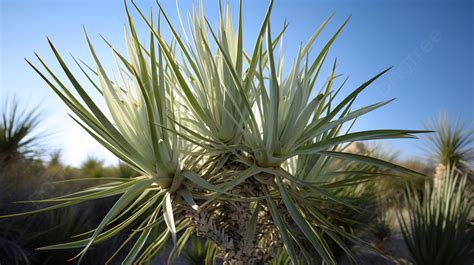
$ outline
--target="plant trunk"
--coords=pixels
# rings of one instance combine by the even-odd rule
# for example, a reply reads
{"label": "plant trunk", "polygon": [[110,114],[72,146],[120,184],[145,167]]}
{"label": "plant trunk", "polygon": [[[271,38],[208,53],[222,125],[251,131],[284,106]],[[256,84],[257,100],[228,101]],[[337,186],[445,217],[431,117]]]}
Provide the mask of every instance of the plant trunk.
{"label": "plant trunk", "polygon": [[445,173],[447,169],[445,165],[441,163],[439,163],[436,168],[435,173],[433,180],[433,190],[438,191],[442,187],[445,180]]}
{"label": "plant trunk", "polygon": [[[268,264],[277,254],[282,245],[277,228],[274,226],[268,209],[262,206],[258,215],[254,236],[248,242],[244,242],[245,235],[248,230],[248,224],[252,216],[252,210],[249,202],[231,201],[216,201],[205,206],[204,208],[197,211],[189,207],[186,210],[186,215],[190,219],[195,231],[197,235],[211,241],[216,244],[219,250],[219,257],[223,260],[224,264],[246,264]],[[243,195],[240,197],[258,196],[262,196],[259,182],[246,181],[229,192],[238,195]]]}

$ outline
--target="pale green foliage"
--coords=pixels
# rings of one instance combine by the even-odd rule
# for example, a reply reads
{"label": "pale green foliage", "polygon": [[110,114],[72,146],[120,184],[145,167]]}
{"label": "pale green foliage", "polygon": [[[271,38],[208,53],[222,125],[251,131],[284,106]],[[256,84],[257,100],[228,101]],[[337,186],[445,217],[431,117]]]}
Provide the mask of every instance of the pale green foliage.
{"label": "pale green foliage", "polygon": [[[336,62],[325,81],[319,75],[331,45],[340,33],[347,21],[340,27],[313,60],[310,55],[312,45],[329,19],[318,28],[305,45],[301,46],[288,74],[284,74],[284,53],[274,55],[278,45],[282,41],[286,26],[273,38],[269,20],[273,1],[270,4],[251,52],[243,49],[242,6],[239,10],[238,26],[234,28],[229,7],[221,9],[218,30],[214,31],[204,16],[201,5],[189,15],[189,29],[176,30],[160,6],[160,15],[167,23],[174,38],[170,41],[165,40],[160,30],[160,20],[155,27],[153,14],[149,18],[136,8],[150,32],[149,44],[140,43],[128,9],[129,30],[126,34],[127,55],[123,55],[111,46],[118,64],[118,71],[107,75],[86,34],[95,66],[91,74],[78,64],[94,88],[101,93],[110,113],[104,113],[77,80],[50,41],[51,48],[79,98],[51,70],[44,61],[38,58],[46,72],[29,63],[75,114],[73,118],[98,141],[142,176],[126,179],[119,179],[69,195],[42,201],[54,204],[36,212],[53,209],[95,199],[122,194],[96,229],[85,234],[77,241],[50,246],[42,249],[82,248],[81,255],[92,245],[106,240],[132,226],[130,238],[134,243],[124,263],[148,261],[161,250],[170,235],[176,243],[171,258],[178,254],[194,231],[187,216],[190,211],[220,211],[218,202],[239,202],[244,209],[251,209],[243,238],[231,238],[237,244],[261,246],[265,235],[258,234],[259,209],[270,217],[288,256],[294,264],[313,256],[326,262],[335,263],[335,256],[328,242],[336,244],[351,257],[355,257],[344,241],[362,242],[348,231],[336,225],[338,216],[329,208],[319,207],[322,202],[342,207],[355,208],[334,194],[338,188],[354,185],[374,175],[369,172],[341,171],[334,167],[339,159],[375,166],[387,172],[417,173],[382,160],[343,152],[342,145],[355,141],[396,138],[411,138],[420,131],[400,130],[376,130],[350,133],[349,129],[357,118],[390,102],[382,102],[353,110],[352,105],[359,94],[387,70],[375,76],[338,102],[334,101],[342,86],[334,87],[337,80]],[[238,190],[243,184],[253,188],[254,195]]]}
{"label": "pale green foliage", "polygon": [[415,189],[409,189],[406,194],[405,199],[407,203],[408,216],[404,216],[400,213],[399,219],[403,235],[408,248],[416,264],[428,264],[432,265],[451,264],[467,264],[474,259],[474,229],[469,223],[469,215],[474,203],[467,187],[468,176],[460,174],[455,168],[449,168],[444,173],[444,181],[439,187],[432,188],[427,181],[422,195],[418,194]]}
{"label": "pale green foliage", "polygon": [[437,162],[446,166],[450,165],[465,169],[472,168],[472,164],[474,161],[474,129],[467,126],[458,120],[454,122],[449,120],[446,114],[442,114],[425,127],[435,131],[435,133],[429,135],[428,139],[431,145],[430,148],[432,155]]}

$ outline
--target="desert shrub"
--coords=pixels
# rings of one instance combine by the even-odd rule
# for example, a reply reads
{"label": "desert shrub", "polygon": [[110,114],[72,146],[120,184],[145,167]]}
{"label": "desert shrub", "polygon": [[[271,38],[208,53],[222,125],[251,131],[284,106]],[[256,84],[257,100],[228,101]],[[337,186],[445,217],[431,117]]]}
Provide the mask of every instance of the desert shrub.
{"label": "desert shrub", "polygon": [[469,215],[474,203],[472,196],[467,193],[467,175],[460,174],[454,167],[445,171],[444,181],[441,185],[433,188],[427,181],[424,191],[422,195],[412,189],[407,190],[405,199],[408,213],[408,216],[399,215],[399,220],[404,239],[411,254],[416,264],[428,265],[445,264],[471,264],[474,260],[474,229],[470,223]]}

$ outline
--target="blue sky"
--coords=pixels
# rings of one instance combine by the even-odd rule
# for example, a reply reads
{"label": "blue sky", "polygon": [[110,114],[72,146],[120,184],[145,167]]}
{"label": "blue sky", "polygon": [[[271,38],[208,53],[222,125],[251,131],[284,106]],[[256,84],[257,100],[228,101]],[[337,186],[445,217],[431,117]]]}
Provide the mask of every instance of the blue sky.
{"label": "blue sky", "polygon": [[[284,42],[287,53],[287,63],[291,61],[298,45],[308,39],[314,29],[331,14],[336,14],[315,48],[316,52],[328,37],[351,14],[351,20],[333,47],[329,56],[331,60],[337,58],[339,72],[350,77],[344,92],[347,92],[389,66],[394,66],[391,71],[365,92],[358,102],[359,106],[393,98],[398,98],[392,104],[361,119],[355,129],[398,128],[419,129],[434,116],[445,110],[451,118],[459,118],[472,125],[474,120],[474,65],[473,41],[474,7],[470,0],[443,1],[405,0],[352,1],[332,0],[276,0],[272,16],[272,26],[276,31],[287,19],[289,26]],[[23,58],[33,59],[35,50],[59,73],[58,67],[47,45],[46,36],[50,37],[63,55],[70,53],[90,63],[90,56],[84,40],[81,25],[85,25],[96,46],[98,52],[105,61],[111,63],[112,55],[97,34],[102,34],[119,49],[123,48],[123,30],[126,22],[122,0],[78,0],[74,1],[46,0],[0,0],[1,24],[0,100],[15,96],[28,106],[41,106],[44,119],[43,127],[54,134],[49,139],[49,149],[62,148],[65,162],[77,165],[88,156],[103,158],[109,163],[117,160],[97,144],[67,116],[70,112],[45,84],[26,64]],[[250,48],[264,14],[267,1],[245,0],[244,13],[245,46]],[[399,150],[404,157],[420,156],[423,143],[414,139],[386,143],[394,150]],[[211,22],[216,21],[217,1],[204,1],[206,13]],[[177,21],[175,1],[162,0],[173,22]],[[154,1],[136,1],[143,9],[156,8]],[[183,13],[189,9],[191,1],[179,1]],[[145,34],[145,27],[136,15],[137,21]],[[236,6],[237,1],[230,1],[232,6]],[[149,36],[142,33],[143,41]]]}

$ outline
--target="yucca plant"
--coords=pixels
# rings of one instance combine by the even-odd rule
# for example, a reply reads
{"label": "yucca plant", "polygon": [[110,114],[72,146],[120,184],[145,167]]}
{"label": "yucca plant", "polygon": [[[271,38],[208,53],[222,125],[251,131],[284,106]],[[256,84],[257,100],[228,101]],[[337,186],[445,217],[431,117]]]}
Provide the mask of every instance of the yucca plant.
{"label": "yucca plant", "polygon": [[430,144],[431,155],[437,162],[446,166],[449,165],[457,167],[461,169],[472,166],[471,162],[474,162],[474,151],[473,147],[474,143],[474,130],[458,120],[454,122],[449,120],[447,114],[442,114],[425,127],[436,132],[427,136]]}
{"label": "yucca plant", "polygon": [[41,139],[40,134],[36,131],[40,120],[39,112],[34,107],[30,110],[26,109],[22,109],[16,99],[10,99],[6,98],[2,105],[0,125],[0,167],[5,163],[33,156],[35,151],[39,144]]}
{"label": "yucca plant", "polygon": [[471,172],[474,159],[474,129],[468,127],[457,119],[456,123],[449,120],[447,114],[442,114],[426,126],[428,128],[436,131],[435,133],[428,136],[428,138],[431,156],[437,164],[433,180],[435,188],[444,182],[445,171],[447,170],[448,165],[456,167],[466,173]]}
{"label": "yucca plant", "polygon": [[[50,249],[83,248],[77,257],[82,257],[90,247],[132,227],[128,241],[132,246],[123,264],[147,262],[161,250],[170,236],[175,244],[170,259],[178,254],[192,233],[211,241],[218,247],[220,257],[227,264],[252,264],[269,262],[283,250],[294,264],[318,262],[336,263],[333,244],[356,260],[346,241],[364,243],[335,222],[337,216],[328,204],[355,209],[351,204],[335,195],[334,189],[360,182],[375,175],[371,172],[345,171],[327,166],[337,160],[346,160],[375,166],[387,172],[417,173],[388,162],[367,156],[343,152],[345,144],[355,141],[398,138],[415,138],[414,134],[422,131],[402,130],[378,130],[348,132],[357,118],[390,102],[382,102],[353,110],[352,106],[358,95],[387,70],[370,79],[341,100],[335,101],[344,82],[337,86],[336,62],[325,81],[320,73],[330,47],[342,30],[347,20],[326,43],[313,60],[310,55],[311,46],[330,19],[325,20],[305,45],[301,46],[288,74],[283,70],[284,56],[282,51],[276,56],[275,51],[283,38],[286,25],[273,38],[269,19],[274,2],[270,2],[252,50],[244,51],[243,11],[240,3],[237,27],[233,27],[230,6],[220,7],[219,25],[215,30],[204,16],[202,3],[188,14],[188,31],[181,20],[181,31],[174,26],[160,5],[158,18],[144,14],[134,5],[149,30],[149,43],[141,43],[129,10],[126,6],[129,29],[125,36],[128,55],[122,54],[106,41],[113,52],[119,68],[112,75],[106,72],[87,35],[86,39],[94,61],[94,67],[75,62],[90,82],[90,86],[103,96],[108,108],[106,113],[93,101],[88,91],[81,85],[50,40],[51,49],[71,84],[64,83],[38,55],[38,60],[45,70],[41,70],[32,63],[28,62],[74,113],[73,118],[99,142],[141,175],[129,179],[117,178],[108,183],[65,196],[41,201],[54,204],[34,212],[49,210],[110,196],[122,194],[97,228],[84,234],[79,240],[41,248]],[[161,33],[160,17],[166,20],[173,38],[167,41]]]}
{"label": "yucca plant", "polygon": [[474,230],[472,226],[469,222],[469,215],[474,203],[471,196],[468,192],[467,180],[469,176],[460,173],[456,168],[449,168],[445,171],[444,184],[433,188],[427,180],[423,195],[412,189],[408,189],[405,196],[408,212],[408,216],[398,215],[402,233],[408,248],[416,264],[428,265],[449,264],[471,264],[474,260]]}

